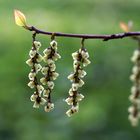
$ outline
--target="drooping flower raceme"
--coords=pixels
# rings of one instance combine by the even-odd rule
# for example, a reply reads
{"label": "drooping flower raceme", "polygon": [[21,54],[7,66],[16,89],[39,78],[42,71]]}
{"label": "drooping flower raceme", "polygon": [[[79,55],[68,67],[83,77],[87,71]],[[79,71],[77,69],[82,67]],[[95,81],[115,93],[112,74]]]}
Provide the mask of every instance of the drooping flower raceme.
{"label": "drooping flower raceme", "polygon": [[29,87],[31,88],[35,88],[34,94],[32,95],[30,99],[31,99],[32,103],[33,101],[34,103],[33,107],[35,108],[39,108],[39,105],[44,105],[46,101],[44,97],[43,99],[41,95],[44,89],[42,85],[39,85],[38,81],[37,80],[37,76],[38,72],[42,69],[42,66],[38,63],[42,61],[42,57],[39,53],[39,48],[41,47],[41,43],[37,41],[33,40],[33,45],[29,53],[30,59],[29,59],[25,62],[31,67],[31,71],[28,76],[30,81],[28,84]]}
{"label": "drooping flower raceme", "polygon": [[43,67],[41,71],[44,76],[44,77],[40,79],[40,81],[43,85],[47,85],[47,88],[43,91],[43,95],[44,97],[47,101],[47,103],[44,109],[45,109],[46,113],[47,112],[51,111],[54,107],[54,105],[51,100],[51,93],[54,87],[54,82],[52,81],[56,80],[59,75],[55,70],[56,70],[56,68],[55,61],[56,61],[61,58],[61,57],[58,52],[57,49],[57,42],[54,40],[53,39],[50,43],[50,47],[46,48],[43,52],[44,54],[43,58],[44,62],[46,62],[47,65]]}
{"label": "drooping flower raceme", "polygon": [[132,125],[133,126],[137,126],[140,118],[140,110],[139,112],[140,104],[140,50],[138,49],[136,50],[135,50],[133,55],[131,59],[131,60],[134,64],[134,66],[132,70],[132,76],[131,74],[130,79],[133,83],[133,85],[131,89],[131,95],[129,97],[130,102],[131,100],[132,105],[128,108],[129,114],[129,119]]}
{"label": "drooping flower raceme", "polygon": [[77,112],[78,112],[79,108],[79,103],[84,97],[83,95],[79,93],[78,89],[84,85],[84,81],[82,79],[86,74],[86,73],[83,68],[87,66],[87,65],[91,63],[90,62],[88,58],[89,58],[89,55],[87,51],[83,46],[82,48],[72,54],[73,60],[74,60],[73,64],[74,72],[69,75],[68,78],[72,83],[72,86],[69,91],[69,97],[65,100],[68,105],[71,105],[71,107],[66,113],[69,117],[73,114]]}

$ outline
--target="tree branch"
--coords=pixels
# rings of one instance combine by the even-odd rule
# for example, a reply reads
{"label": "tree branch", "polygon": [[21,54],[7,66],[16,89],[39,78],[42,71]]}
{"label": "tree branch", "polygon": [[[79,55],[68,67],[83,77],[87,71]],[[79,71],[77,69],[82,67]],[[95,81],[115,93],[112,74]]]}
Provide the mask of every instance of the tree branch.
{"label": "tree branch", "polygon": [[130,32],[120,33],[107,35],[103,35],[89,34],[75,34],[67,33],[53,32],[43,31],[38,29],[33,26],[29,27],[28,28],[29,31],[33,31],[37,33],[38,34],[51,35],[51,36],[66,37],[78,38],[89,39],[103,39],[101,40],[106,41],[114,39],[121,39],[127,37],[132,37],[133,39],[140,40],[140,38],[137,36],[140,36],[140,32]]}

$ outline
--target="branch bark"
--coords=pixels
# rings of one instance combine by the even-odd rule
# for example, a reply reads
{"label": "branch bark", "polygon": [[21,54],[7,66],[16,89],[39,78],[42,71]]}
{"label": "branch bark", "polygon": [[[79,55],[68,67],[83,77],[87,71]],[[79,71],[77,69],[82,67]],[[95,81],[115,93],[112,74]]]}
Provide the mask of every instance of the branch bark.
{"label": "branch bark", "polygon": [[55,32],[51,32],[40,30],[33,26],[29,27],[28,28],[29,31],[33,31],[37,33],[35,34],[41,34],[53,36],[64,37],[78,38],[89,39],[100,39],[104,41],[106,41],[114,39],[120,39],[128,37],[132,37],[133,39],[140,40],[140,32],[129,32],[121,33],[113,34],[105,35],[107,34],[102,35],[92,34],[77,34],[65,33]]}

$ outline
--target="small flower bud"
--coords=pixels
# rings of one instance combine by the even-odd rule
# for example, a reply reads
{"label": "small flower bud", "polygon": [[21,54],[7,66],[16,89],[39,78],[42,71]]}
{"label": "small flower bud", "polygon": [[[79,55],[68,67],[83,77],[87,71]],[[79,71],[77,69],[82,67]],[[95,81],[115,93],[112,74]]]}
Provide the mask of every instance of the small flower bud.
{"label": "small flower bud", "polygon": [[62,57],[56,52],[56,54],[55,52],[53,57],[52,55],[52,59],[55,61],[56,61]]}
{"label": "small flower bud", "polygon": [[84,81],[80,79],[78,84],[80,84],[77,86],[82,87],[84,85]]}
{"label": "small flower bud", "polygon": [[74,95],[72,88],[69,90],[69,95],[72,96]]}
{"label": "small flower bud", "polygon": [[130,114],[128,118],[130,121],[132,125],[133,126],[137,126],[138,124],[138,118],[133,116],[133,115]]}
{"label": "small flower bud", "polygon": [[52,79],[55,80],[56,80],[59,75],[57,72],[52,72]]}
{"label": "small flower bud", "polygon": [[69,109],[66,113],[67,116],[70,117],[71,117],[73,113],[71,109]]}
{"label": "small flower bud", "polygon": [[72,106],[71,110],[75,113],[79,111],[79,105],[77,104],[76,106]]}
{"label": "small flower bud", "polygon": [[72,89],[73,91],[77,91],[79,87],[79,83],[73,83],[72,85]]}
{"label": "small flower bud", "polygon": [[78,72],[78,76],[81,78],[83,78],[87,73],[83,70],[79,69]]}
{"label": "small flower bud", "polygon": [[50,42],[51,47],[56,50],[57,50],[57,42],[54,40]]}
{"label": "small flower bud", "polygon": [[48,59],[47,62],[50,67],[55,63],[52,59]]}
{"label": "small flower bud", "polygon": [[47,75],[48,73],[49,67],[43,67],[41,71],[43,75]]}
{"label": "small flower bud", "polygon": [[37,85],[38,92],[41,93],[43,92],[44,88],[42,85]]}
{"label": "small flower bud", "polygon": [[31,95],[30,99],[33,103],[35,101],[38,95],[32,94],[34,95]]}
{"label": "small flower bud", "polygon": [[31,101],[35,102],[34,103],[33,107],[35,108],[39,108],[39,105],[44,105],[46,102],[46,100],[39,95],[35,94],[34,94],[30,97]]}
{"label": "small flower bud", "polygon": [[47,106],[44,107],[45,112],[50,112],[53,108],[54,110],[54,104],[52,103],[48,103]]}
{"label": "small flower bud", "polygon": [[44,55],[43,58],[44,62],[47,63],[48,59],[48,55]]}
{"label": "small flower bud", "polygon": [[74,74],[70,74],[68,77],[68,78],[70,81],[74,81],[75,78],[73,77],[75,77]]}
{"label": "small flower bud", "polygon": [[73,105],[73,98],[72,97],[68,97],[69,98],[65,99],[65,102],[69,105]]}
{"label": "small flower bud", "polygon": [[48,84],[47,83],[47,81],[45,77],[44,77],[40,79],[40,82],[44,85]]}
{"label": "small flower bud", "polygon": [[134,102],[135,101],[134,94],[132,94],[129,96],[129,100],[132,102]]}
{"label": "small flower bud", "polygon": [[78,112],[79,108],[79,105],[75,106],[71,106],[73,107],[67,111],[66,114],[69,118],[70,117],[75,113]]}
{"label": "small flower bud", "polygon": [[80,62],[75,60],[73,63],[74,70],[78,69],[77,68],[80,64]]}
{"label": "small flower bud", "polygon": [[41,65],[36,63],[35,66],[36,73],[37,72],[39,72],[41,70],[42,66]]}
{"label": "small flower bud", "polygon": [[140,51],[139,50],[135,50],[132,57],[131,56],[131,61],[135,63],[136,61],[137,63],[137,61],[140,57]]}
{"label": "small flower bud", "polygon": [[36,75],[36,73],[32,72],[30,72],[28,76],[31,81],[33,81]]}
{"label": "small flower bud", "polygon": [[54,82],[50,81],[47,82],[48,88],[53,89],[54,87]]}
{"label": "small flower bud", "polygon": [[130,113],[134,113],[135,108],[133,107],[135,106],[130,106],[128,109],[129,114]]}
{"label": "small flower bud", "polygon": [[85,59],[89,58],[89,56],[88,52],[84,51],[81,51],[82,58],[87,58]]}
{"label": "small flower bud", "polygon": [[35,85],[34,81],[30,81],[28,84],[28,85],[30,88],[34,88],[35,86]]}
{"label": "small flower bud", "polygon": [[36,61],[39,62],[41,62],[43,58],[40,54],[37,56],[37,57]]}
{"label": "small flower bud", "polygon": [[46,101],[44,98],[41,98],[40,104],[43,105],[47,102]]}
{"label": "small flower bud", "polygon": [[136,76],[137,75],[133,74],[131,75],[130,76],[130,80],[134,82],[136,80]]}
{"label": "small flower bud", "polygon": [[33,107],[34,108],[39,108],[39,104],[36,102],[34,102]]}
{"label": "small flower bud", "polygon": [[34,58],[37,52],[36,50],[30,50],[29,55],[31,58]]}
{"label": "small flower bud", "polygon": [[89,61],[86,57],[83,62],[83,66],[85,67],[91,63],[90,60]]}
{"label": "small flower bud", "polygon": [[129,32],[131,28],[130,27],[130,26],[123,22],[120,22],[120,28],[125,32]]}
{"label": "small flower bud", "polygon": [[77,60],[79,56],[79,53],[78,52],[74,52],[73,54],[72,52],[72,56],[74,60]]}
{"label": "small flower bud", "polygon": [[76,101],[77,99],[77,102],[81,101],[84,97],[82,94],[77,94]]}
{"label": "small flower bud", "polygon": [[55,62],[51,59],[45,58],[45,55],[44,57],[44,61],[51,67]]}
{"label": "small flower bud", "polygon": [[51,50],[50,48],[47,48],[43,51],[44,55],[48,56],[49,54],[50,56]]}
{"label": "small flower bud", "polygon": [[50,66],[50,71],[55,71],[56,67],[56,66],[57,65],[53,64],[51,65]]}
{"label": "small flower bud", "polygon": [[32,59],[28,59],[26,62],[27,65],[32,66],[33,66],[33,64]]}
{"label": "small flower bud", "polygon": [[21,26],[25,28],[29,28],[28,27],[26,24],[26,18],[24,14],[20,11],[18,10],[14,10],[14,15],[16,24],[19,26]]}
{"label": "small flower bud", "polygon": [[134,66],[132,70],[132,71],[134,74],[138,74],[140,71],[139,67],[138,66]]}
{"label": "small flower bud", "polygon": [[37,50],[41,47],[41,43],[38,41],[34,41],[34,44]]}
{"label": "small flower bud", "polygon": [[133,95],[137,93],[138,92],[140,92],[140,89],[136,86],[132,86],[131,91],[131,92]]}
{"label": "small flower bud", "polygon": [[49,108],[51,108],[51,110],[54,109],[54,104],[52,103],[48,103]]}
{"label": "small flower bud", "polygon": [[139,96],[137,99],[136,96],[133,94],[132,93],[129,97],[129,100],[133,103],[139,105],[140,105],[140,101]]}
{"label": "small flower bud", "polygon": [[50,90],[48,89],[47,89],[43,91],[43,96],[47,98],[49,97]]}

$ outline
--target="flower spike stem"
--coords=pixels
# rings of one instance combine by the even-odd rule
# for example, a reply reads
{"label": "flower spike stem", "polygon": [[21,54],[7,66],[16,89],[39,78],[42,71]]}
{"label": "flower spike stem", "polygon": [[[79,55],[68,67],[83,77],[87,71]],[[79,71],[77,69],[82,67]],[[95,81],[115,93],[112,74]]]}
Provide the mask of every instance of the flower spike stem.
{"label": "flower spike stem", "polygon": [[56,80],[59,75],[56,71],[56,67],[55,62],[56,61],[61,58],[61,57],[58,52],[57,43],[54,39],[55,39],[55,34],[52,34],[51,39],[50,46],[43,51],[44,54],[43,59],[46,64],[42,69],[41,71],[44,76],[40,79],[40,81],[42,84],[47,86],[43,92],[43,95],[47,102],[45,108],[43,109],[47,112],[50,112],[54,107],[54,105],[51,100],[51,97],[52,91],[54,87],[54,82],[52,81]]}
{"label": "flower spike stem", "polygon": [[78,89],[84,85],[84,81],[82,80],[86,74],[86,73],[83,68],[87,66],[89,63],[90,65],[89,55],[86,49],[85,47],[84,49],[84,38],[82,38],[81,43],[81,48],[77,51],[73,53],[72,52],[73,61],[74,59],[73,66],[74,70],[73,71],[68,77],[68,79],[72,82],[72,86],[69,91],[69,97],[65,100],[68,105],[71,105],[71,107],[66,113],[68,117],[71,117],[73,114],[78,112],[79,110],[79,103],[84,97],[84,95],[80,94]]}
{"label": "flower spike stem", "polygon": [[140,32],[130,32],[120,33],[107,35],[103,34],[105,35],[88,34],[74,34],[68,33],[52,32],[44,31],[40,30],[33,26],[32,26],[27,29],[30,31],[34,31],[38,34],[50,35],[51,37],[54,33],[55,36],[62,37],[66,37],[77,38],[92,39],[100,39],[104,41],[106,41],[114,39],[120,39],[128,37],[133,37],[134,39],[138,39],[139,37],[137,36],[140,36]]}
{"label": "flower spike stem", "polygon": [[29,54],[30,58],[25,62],[29,65],[28,66],[32,67],[31,68],[31,70],[28,76],[30,81],[28,84],[29,87],[33,89],[34,88],[35,90],[33,94],[30,98],[33,103],[34,101],[33,107],[35,108],[39,108],[40,105],[44,105],[46,102],[46,101],[43,97],[42,99],[42,95],[41,95],[44,89],[42,85],[39,85],[37,77],[38,72],[40,71],[42,67],[39,63],[42,61],[42,57],[39,53],[39,48],[41,47],[41,43],[37,41],[36,40],[36,32],[33,32],[32,37],[32,47],[30,51],[29,50]]}

